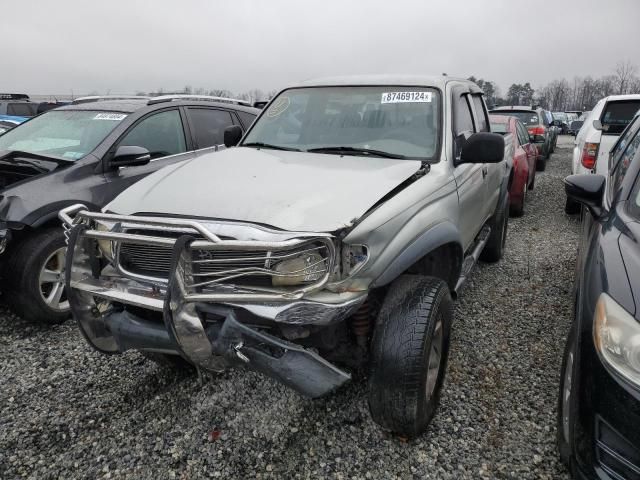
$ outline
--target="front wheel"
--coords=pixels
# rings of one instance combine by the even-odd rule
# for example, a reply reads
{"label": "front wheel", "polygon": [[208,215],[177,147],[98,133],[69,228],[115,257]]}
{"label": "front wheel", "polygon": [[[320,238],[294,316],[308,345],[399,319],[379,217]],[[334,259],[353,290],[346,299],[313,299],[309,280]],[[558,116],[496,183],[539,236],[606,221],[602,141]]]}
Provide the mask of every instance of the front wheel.
{"label": "front wheel", "polygon": [[568,336],[563,359],[562,365],[558,403],[557,426],[556,439],[559,453],[562,461],[569,466],[572,453],[571,444],[571,440],[573,433],[573,414],[575,410],[576,374],[576,354],[577,352],[576,329],[574,324],[571,329]]}
{"label": "front wheel", "polygon": [[448,286],[444,281],[433,277],[408,275],[403,275],[393,282],[386,296],[378,317],[372,344],[372,357],[369,381],[369,407],[373,420],[384,428],[405,436],[414,437],[425,431],[435,412],[444,379],[449,348],[449,341],[452,318],[452,302]]}
{"label": "front wheel", "polygon": [[35,233],[23,241],[11,254],[7,262],[6,279],[7,302],[18,315],[27,320],[50,324],[56,324],[65,321],[69,316],[70,309],[65,290],[65,264],[66,246],[63,230],[59,228],[49,228]]}
{"label": "front wheel", "polygon": [[491,232],[488,240],[480,256],[481,261],[493,263],[498,261],[503,257],[506,242],[509,212],[509,206],[508,195],[503,200],[497,204],[495,213],[489,222]]}

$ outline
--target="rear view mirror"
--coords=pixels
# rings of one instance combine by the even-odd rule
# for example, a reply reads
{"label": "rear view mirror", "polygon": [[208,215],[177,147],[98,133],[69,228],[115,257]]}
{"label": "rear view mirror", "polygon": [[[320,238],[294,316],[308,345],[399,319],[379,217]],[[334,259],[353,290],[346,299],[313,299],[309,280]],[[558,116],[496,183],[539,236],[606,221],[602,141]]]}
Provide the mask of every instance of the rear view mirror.
{"label": "rear view mirror", "polygon": [[578,175],[570,175],[564,179],[565,191],[568,198],[587,207],[593,216],[597,218],[601,216],[603,211],[603,196],[605,188],[606,180],[604,176],[595,174],[580,174]]}
{"label": "rear view mirror", "polygon": [[119,146],[116,151],[110,162],[110,166],[114,168],[129,166],[137,166],[144,165],[150,162],[151,158],[150,152],[146,148],[137,146]]}
{"label": "rear view mirror", "polygon": [[227,148],[230,147],[236,146],[242,138],[243,132],[241,127],[237,125],[233,125],[228,127],[224,130],[224,144]]}
{"label": "rear view mirror", "polygon": [[503,160],[505,147],[504,137],[496,133],[480,132],[471,135],[463,146],[460,159],[460,163],[498,163]]}

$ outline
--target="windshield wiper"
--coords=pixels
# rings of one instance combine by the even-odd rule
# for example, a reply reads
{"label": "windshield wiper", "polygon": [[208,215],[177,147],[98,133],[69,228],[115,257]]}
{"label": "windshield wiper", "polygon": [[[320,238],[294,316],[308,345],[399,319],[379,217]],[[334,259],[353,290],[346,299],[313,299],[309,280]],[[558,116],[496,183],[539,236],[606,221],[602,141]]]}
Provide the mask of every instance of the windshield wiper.
{"label": "windshield wiper", "polygon": [[344,146],[328,146],[324,147],[318,147],[307,150],[307,152],[316,153],[327,153],[329,154],[334,153],[356,155],[366,155],[396,159],[407,159],[407,156],[379,150],[364,148]]}
{"label": "windshield wiper", "polygon": [[6,151],[0,151],[0,160],[4,160],[9,158],[24,157],[33,159],[38,160],[51,161],[55,162],[59,164],[67,164],[73,161],[69,160],[66,160],[59,157],[46,155],[24,151],[16,150],[10,150]]}
{"label": "windshield wiper", "polygon": [[287,147],[278,145],[269,144],[261,142],[250,142],[239,145],[246,147],[255,147],[259,149],[261,148],[288,151],[300,151],[300,149],[295,148],[291,147]]}
{"label": "windshield wiper", "polygon": [[[45,173],[49,172],[49,170],[43,167],[32,161],[24,159],[12,159],[12,164],[18,165],[22,165],[31,167],[41,173]],[[0,160],[0,161],[4,160],[4,158]]]}

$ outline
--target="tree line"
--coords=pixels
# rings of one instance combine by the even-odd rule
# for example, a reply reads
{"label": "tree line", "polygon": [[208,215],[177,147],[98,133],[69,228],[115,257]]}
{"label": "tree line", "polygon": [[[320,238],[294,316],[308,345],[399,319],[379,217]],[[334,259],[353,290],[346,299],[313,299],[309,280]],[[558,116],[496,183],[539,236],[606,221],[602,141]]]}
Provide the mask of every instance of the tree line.
{"label": "tree line", "polygon": [[617,94],[623,94],[640,93],[640,79],[637,65],[628,61],[618,63],[613,73],[597,78],[589,76],[583,77],[575,77],[570,81],[564,78],[554,80],[537,89],[533,88],[529,82],[522,84],[513,83],[503,97],[498,87],[494,82],[472,76],[468,79],[475,82],[484,91],[487,104],[491,107],[505,105],[538,105],[545,109],[553,111],[570,111],[574,110],[585,111],[591,110],[600,99],[606,96]]}

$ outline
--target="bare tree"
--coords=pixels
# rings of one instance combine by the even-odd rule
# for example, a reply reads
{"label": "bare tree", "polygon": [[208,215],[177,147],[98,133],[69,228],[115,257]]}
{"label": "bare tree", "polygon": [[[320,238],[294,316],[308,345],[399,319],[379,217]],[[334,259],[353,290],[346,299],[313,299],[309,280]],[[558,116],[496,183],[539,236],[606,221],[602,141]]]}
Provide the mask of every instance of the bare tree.
{"label": "bare tree", "polygon": [[629,61],[624,62],[619,62],[616,67],[615,72],[615,77],[617,84],[617,94],[625,94],[629,92],[629,86],[635,77],[637,66]]}

